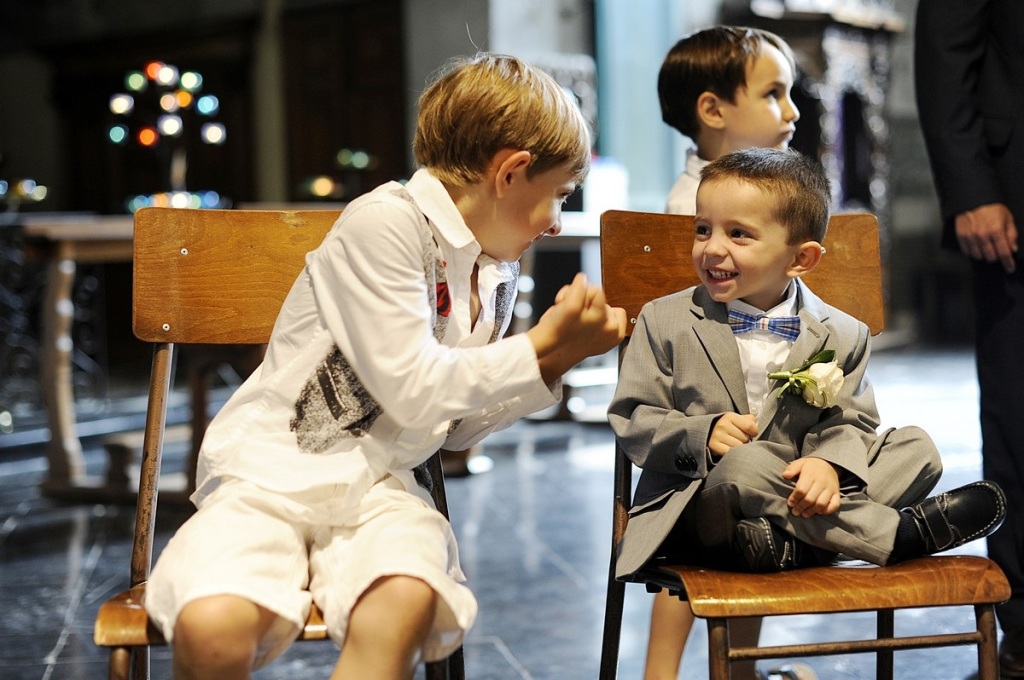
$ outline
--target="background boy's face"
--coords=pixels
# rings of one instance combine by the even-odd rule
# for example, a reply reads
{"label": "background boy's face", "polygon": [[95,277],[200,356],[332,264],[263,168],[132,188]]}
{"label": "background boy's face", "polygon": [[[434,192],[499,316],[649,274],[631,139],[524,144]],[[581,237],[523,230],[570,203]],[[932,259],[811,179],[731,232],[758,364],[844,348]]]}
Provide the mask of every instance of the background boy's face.
{"label": "background boy's face", "polygon": [[788,245],[788,229],[771,215],[775,205],[771,196],[752,184],[734,178],[700,182],[696,200],[695,238],[692,250],[693,265],[702,283],[716,301],[725,302],[739,299],[762,310],[769,310],[782,300],[787,286],[796,273],[793,268],[799,245]]}
{"label": "background boy's face", "polygon": [[746,85],[738,88],[734,96],[734,102],[722,101],[722,114],[725,119],[724,131],[726,139],[724,153],[749,147],[764,147],[787,148],[795,130],[795,124],[799,117],[799,111],[790,97],[794,76],[788,61],[778,49],[769,44],[764,44],[761,54],[748,64],[746,70]]}

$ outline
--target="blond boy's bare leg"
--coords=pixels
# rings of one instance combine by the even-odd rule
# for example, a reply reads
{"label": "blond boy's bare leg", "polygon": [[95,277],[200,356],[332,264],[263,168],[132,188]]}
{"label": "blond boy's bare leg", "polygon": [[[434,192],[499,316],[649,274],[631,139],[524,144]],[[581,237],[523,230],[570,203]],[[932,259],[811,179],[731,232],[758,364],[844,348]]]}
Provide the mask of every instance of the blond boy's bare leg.
{"label": "blond boy's bare leg", "polygon": [[362,596],[353,609],[340,659],[331,676],[332,680],[352,680],[371,678],[383,680],[407,680],[413,677],[415,668],[421,657],[421,650],[433,624],[437,606],[437,596],[434,590],[422,580],[405,576],[392,576],[379,579]]}
{"label": "blond boy's bare leg", "polygon": [[662,590],[655,595],[651,615],[649,639],[645,667],[644,680],[676,680],[684,648],[694,621],[694,617],[688,603],[680,600],[666,590]]}
{"label": "blond boy's bare leg", "polygon": [[201,598],[187,604],[179,615],[174,627],[173,660],[174,677],[178,680],[240,680],[249,678],[259,643],[276,618],[275,614],[246,599],[232,595],[221,595]]}

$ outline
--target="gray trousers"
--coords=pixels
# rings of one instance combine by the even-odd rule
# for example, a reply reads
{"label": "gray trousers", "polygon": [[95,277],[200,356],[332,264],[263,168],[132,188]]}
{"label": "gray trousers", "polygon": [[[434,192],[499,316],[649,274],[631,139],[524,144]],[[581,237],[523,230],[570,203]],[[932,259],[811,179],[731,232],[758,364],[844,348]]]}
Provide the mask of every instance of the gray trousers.
{"label": "gray trousers", "polygon": [[921,502],[938,482],[942,469],[939,452],[929,436],[918,427],[904,427],[883,432],[869,450],[869,479],[866,489],[843,494],[839,510],[832,514],[804,518],[791,514],[786,502],[796,482],[782,478],[782,472],[796,456],[791,448],[769,442],[756,442],[735,448],[722,457],[706,478],[702,489],[692,501],[694,528],[702,544],[715,550],[730,545],[737,522],[744,518],[765,517],[775,525],[808,544],[824,550],[881,565],[886,562],[894,544],[900,509]]}

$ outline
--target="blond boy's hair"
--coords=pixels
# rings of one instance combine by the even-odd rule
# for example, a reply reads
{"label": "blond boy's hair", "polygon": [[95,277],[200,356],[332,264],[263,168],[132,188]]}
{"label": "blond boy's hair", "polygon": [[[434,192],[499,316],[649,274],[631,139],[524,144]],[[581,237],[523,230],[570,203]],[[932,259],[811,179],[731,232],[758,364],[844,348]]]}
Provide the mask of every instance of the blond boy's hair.
{"label": "blond boy's hair", "polygon": [[413,146],[415,162],[430,169],[441,181],[462,186],[480,181],[495,154],[504,149],[525,150],[533,154],[527,170],[528,177],[568,164],[577,181],[582,182],[589,170],[591,150],[591,138],[588,124],[573,97],[546,73],[513,56],[481,53],[472,57],[453,60],[440,70],[419,98],[419,111]]}
{"label": "blond boy's hair", "polygon": [[771,214],[774,219],[788,229],[787,244],[794,245],[808,241],[823,242],[827,229],[831,203],[831,184],[821,164],[797,151],[768,148],[749,148],[728,153],[710,163],[701,170],[701,184],[730,179],[750,184],[762,192],[766,203],[774,203]]}
{"label": "blond boy's hair", "polygon": [[678,41],[667,54],[659,71],[658,92],[663,121],[695,141],[701,130],[696,108],[699,96],[707,91],[733,104],[737,90],[746,86],[746,71],[748,66],[761,55],[767,44],[779,50],[788,62],[795,77],[796,63],[791,48],[780,36],[766,30],[739,26],[715,26],[691,33]]}

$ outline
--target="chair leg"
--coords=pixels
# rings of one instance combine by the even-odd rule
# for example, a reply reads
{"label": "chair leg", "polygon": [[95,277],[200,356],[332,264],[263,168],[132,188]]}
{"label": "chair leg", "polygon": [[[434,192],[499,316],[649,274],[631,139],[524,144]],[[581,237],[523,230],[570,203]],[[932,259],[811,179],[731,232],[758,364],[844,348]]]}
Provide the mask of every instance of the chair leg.
{"label": "chair leg", "polygon": [[[876,677],[880,680],[892,680],[894,671],[894,649],[879,649],[876,653]],[[891,639],[895,636],[894,623],[894,610],[890,609],[877,610],[877,623],[876,636],[879,640],[887,638]]]}
{"label": "chair leg", "polygon": [[130,675],[131,657],[131,652],[130,648],[122,647],[111,648],[109,657],[108,674],[108,680],[128,680]]}
{"label": "chair leg", "polygon": [[447,659],[425,663],[425,674],[426,680],[448,680],[449,676],[449,671]]}
{"label": "chair leg", "polygon": [[728,619],[723,618],[707,618],[709,653],[709,680],[730,680]]}
{"label": "chair leg", "polygon": [[980,636],[978,644],[978,680],[999,680],[1000,674],[999,669],[996,624],[994,605],[975,605],[975,614],[978,632]]}
{"label": "chair leg", "polygon": [[[607,589],[602,648],[600,663],[599,680],[615,680],[617,673],[620,640],[621,634],[621,622],[624,603],[625,583],[615,579],[613,571],[609,576]],[[614,560],[611,568],[614,569]]]}
{"label": "chair leg", "polygon": [[426,680],[465,680],[464,659],[463,647],[459,646],[448,658],[433,662],[429,662],[425,664],[425,672]]}
{"label": "chair leg", "polygon": [[465,680],[464,653],[464,647],[460,646],[448,659],[448,664],[449,680]]}

